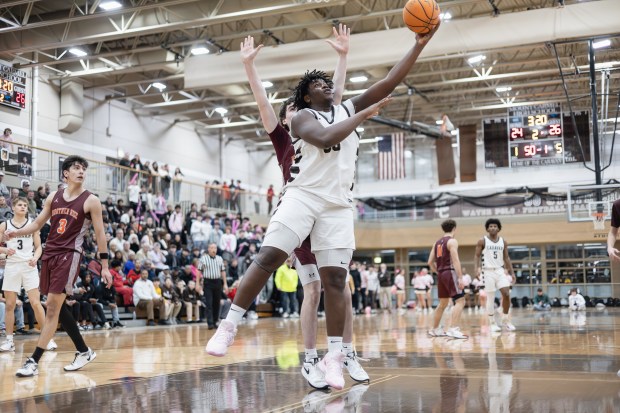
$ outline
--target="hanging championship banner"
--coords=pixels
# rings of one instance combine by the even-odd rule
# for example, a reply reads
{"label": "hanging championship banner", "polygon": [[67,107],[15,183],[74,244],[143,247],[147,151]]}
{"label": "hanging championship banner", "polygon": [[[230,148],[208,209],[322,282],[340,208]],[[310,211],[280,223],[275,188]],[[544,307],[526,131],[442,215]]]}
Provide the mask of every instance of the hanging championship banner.
{"label": "hanging championship banner", "polygon": [[18,147],[18,177],[31,178],[32,176],[32,151],[27,148]]}

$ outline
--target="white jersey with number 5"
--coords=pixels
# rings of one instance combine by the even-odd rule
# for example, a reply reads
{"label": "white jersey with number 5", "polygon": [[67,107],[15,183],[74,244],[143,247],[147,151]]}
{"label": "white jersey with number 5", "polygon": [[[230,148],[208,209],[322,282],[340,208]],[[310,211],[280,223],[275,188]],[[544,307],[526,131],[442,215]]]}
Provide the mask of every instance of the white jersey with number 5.
{"label": "white jersey with number 5", "polygon": [[504,267],[504,242],[503,238],[499,237],[497,241],[498,242],[494,242],[486,236],[484,236],[484,247],[482,251],[481,260],[482,269],[496,269]]}
{"label": "white jersey with number 5", "polygon": [[[290,169],[291,176],[284,189],[295,188],[314,194],[331,203],[347,207],[352,205],[352,191],[355,178],[355,173],[359,144],[359,137],[355,131],[340,143],[330,148],[320,148],[298,138],[293,138],[293,144],[295,151],[293,163]],[[310,109],[303,109],[309,111],[325,128],[351,117],[355,112],[354,106],[351,100],[347,100],[340,105],[332,106],[331,112],[322,112]]]}
{"label": "white jersey with number 5", "polygon": [[[6,243],[7,248],[15,250],[15,254],[7,257],[7,263],[18,262],[26,262],[34,257],[34,249],[33,234],[23,236],[10,239]],[[12,220],[6,220],[7,229],[14,231],[20,229],[29,224],[32,220],[28,219],[24,225],[18,227],[13,224]]]}

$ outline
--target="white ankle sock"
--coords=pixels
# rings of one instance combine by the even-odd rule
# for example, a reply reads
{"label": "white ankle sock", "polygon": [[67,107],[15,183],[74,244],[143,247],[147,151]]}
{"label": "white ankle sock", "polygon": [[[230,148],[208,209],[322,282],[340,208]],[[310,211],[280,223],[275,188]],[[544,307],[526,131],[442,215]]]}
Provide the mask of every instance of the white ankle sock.
{"label": "white ankle sock", "polygon": [[315,348],[311,349],[305,349],[305,361],[308,362],[309,362],[318,357],[317,349]]}
{"label": "white ankle sock", "polygon": [[352,343],[344,343],[343,341],[342,346],[342,351],[345,355],[345,356],[353,352],[354,351]]}
{"label": "white ankle sock", "polygon": [[342,337],[327,337],[328,345],[328,352],[338,352],[342,351]]}
{"label": "white ankle sock", "polygon": [[235,327],[236,328],[239,323],[242,319],[243,315],[245,314],[246,310],[234,304],[232,304],[227,315],[226,320],[232,322]]}
{"label": "white ankle sock", "polygon": [[12,342],[13,342],[13,339],[14,335],[10,334],[12,335],[6,335],[6,340]]}

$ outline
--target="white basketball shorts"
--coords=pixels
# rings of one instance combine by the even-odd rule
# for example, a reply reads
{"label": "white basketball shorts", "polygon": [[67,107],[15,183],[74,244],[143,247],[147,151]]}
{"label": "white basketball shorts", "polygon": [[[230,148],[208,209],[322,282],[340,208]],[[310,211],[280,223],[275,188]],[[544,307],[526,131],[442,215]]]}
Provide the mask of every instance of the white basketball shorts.
{"label": "white basketball shorts", "polygon": [[485,290],[490,293],[494,292],[503,288],[510,287],[510,282],[509,278],[505,274],[503,268],[499,268],[495,269],[482,269],[484,280],[485,286]]}
{"label": "white basketball shorts", "polygon": [[[270,221],[270,225],[275,222],[280,223],[294,232],[298,236],[297,245],[287,246],[285,252],[290,255],[294,248],[300,247],[301,243],[310,234],[312,252],[318,251],[340,249],[355,249],[354,222],[354,207],[344,207],[328,203],[316,195],[294,188],[289,188],[281,199]],[[278,230],[271,233],[268,228],[263,245],[281,247],[282,243],[268,238],[278,235]]]}
{"label": "white basketball shorts", "polygon": [[22,286],[27,291],[34,289],[38,289],[39,285],[39,275],[37,267],[32,267],[26,262],[7,262],[6,265],[4,275],[3,290],[10,291],[20,294]]}

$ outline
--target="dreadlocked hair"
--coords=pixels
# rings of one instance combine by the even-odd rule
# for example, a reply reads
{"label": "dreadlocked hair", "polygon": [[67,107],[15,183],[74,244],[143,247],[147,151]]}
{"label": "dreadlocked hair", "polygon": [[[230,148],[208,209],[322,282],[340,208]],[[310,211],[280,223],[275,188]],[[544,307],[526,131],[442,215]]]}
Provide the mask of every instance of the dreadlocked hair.
{"label": "dreadlocked hair", "polygon": [[289,126],[290,125],[284,124],[284,120],[286,119],[287,108],[290,104],[294,103],[294,99],[292,95],[291,97],[287,98],[282,104],[279,111],[279,121],[280,125],[284,127],[287,131],[290,131]]}
{"label": "dreadlocked hair", "polygon": [[307,95],[309,86],[316,80],[323,80],[328,84],[330,88],[333,88],[333,83],[330,76],[322,71],[313,70],[311,71],[307,71],[293,91],[294,107],[298,110],[304,109],[309,107],[309,104],[303,99]]}

